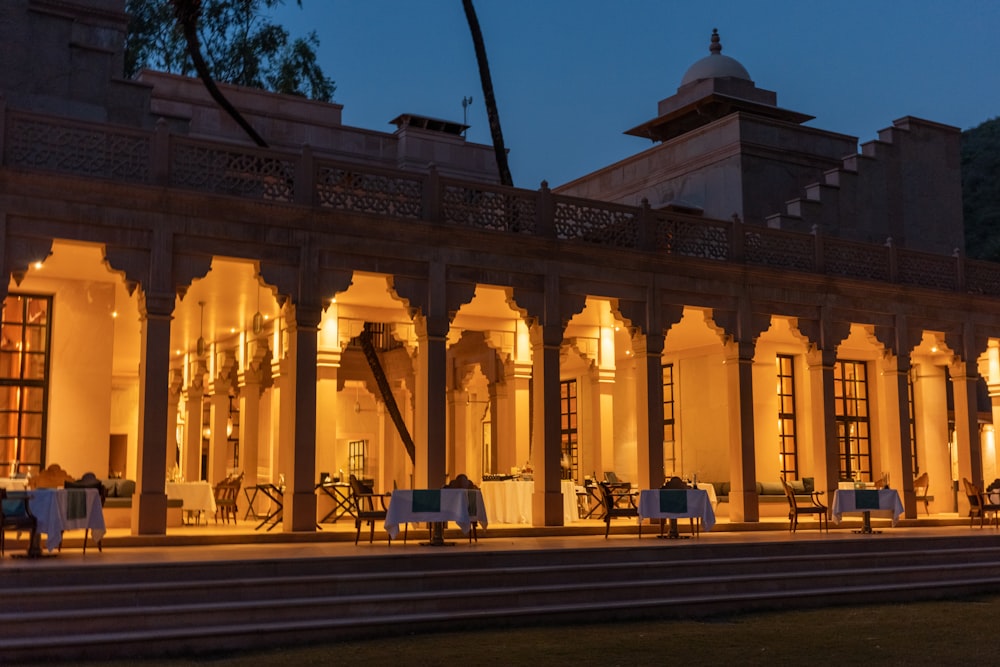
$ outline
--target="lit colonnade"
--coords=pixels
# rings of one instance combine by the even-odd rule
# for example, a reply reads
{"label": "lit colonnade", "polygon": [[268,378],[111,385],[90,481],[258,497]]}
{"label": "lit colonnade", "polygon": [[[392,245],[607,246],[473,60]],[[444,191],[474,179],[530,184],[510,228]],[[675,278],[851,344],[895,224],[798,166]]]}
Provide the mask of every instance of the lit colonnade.
{"label": "lit colonnade", "polygon": [[[341,470],[350,441],[371,441],[368,473],[382,486],[440,484],[447,474],[505,471],[529,461],[536,469],[535,523],[557,526],[562,520],[559,478],[566,441],[559,408],[567,381],[578,384],[573,477],[611,469],[645,487],[672,473],[732,482],[736,491],[729,508],[731,520],[756,520],[758,509],[751,485],[776,477],[784,463],[778,390],[774,392],[778,357],[790,357],[795,379],[796,474],[815,477],[820,488],[833,489],[842,474],[840,398],[844,368],[866,372],[870,474],[889,472],[894,485],[903,490],[909,516],[915,516],[910,478],[917,469],[930,472],[936,511],[950,511],[948,485],[956,478],[981,479],[997,469],[988,429],[980,429],[975,392],[979,373],[993,389],[1000,384],[997,343],[949,332],[777,316],[753,317],[706,307],[674,306],[663,338],[641,332],[617,298],[571,295],[549,316],[536,297],[507,287],[468,283],[453,291],[445,326],[429,327],[424,312],[395,290],[393,276],[354,271],[313,313],[313,324],[303,327],[294,303],[277,297],[253,261],[218,257],[169,305],[169,342],[157,328],[156,344],[171,360],[162,370],[161,429],[164,445],[158,464],[144,468],[143,430],[149,427],[143,361],[147,356],[148,297],[108,268],[100,246],[56,241],[44,263],[12,278],[8,292],[55,295],[48,460],[80,473],[110,458],[109,435],[124,434],[130,445],[123,474],[154,492],[177,460],[185,478],[217,480],[239,469],[248,485],[285,476],[293,495],[284,530],[315,530],[317,470]],[[367,321],[385,323],[401,347],[387,366],[396,400],[413,432],[418,455],[411,465],[381,404],[362,356],[348,346]],[[161,515],[154,500],[146,512],[134,507],[133,531],[165,531],[165,503]],[[663,367],[672,366],[672,415],[664,416]],[[434,364],[423,358],[428,345],[438,349]],[[750,344],[735,341],[734,330],[749,333]],[[235,305],[227,320],[223,305]]]}

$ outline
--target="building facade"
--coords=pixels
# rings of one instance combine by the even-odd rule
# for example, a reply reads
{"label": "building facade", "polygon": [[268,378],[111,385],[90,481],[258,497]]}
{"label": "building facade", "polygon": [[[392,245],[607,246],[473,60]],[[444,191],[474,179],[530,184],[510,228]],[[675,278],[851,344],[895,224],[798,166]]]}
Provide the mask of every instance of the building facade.
{"label": "building facade", "polygon": [[637,156],[558,188],[533,191],[498,186],[490,148],[465,142],[459,124],[401,113],[392,134],[343,126],[338,105],[223,87],[270,146],[256,148],[212,102],[198,81],[148,71],[131,82],[120,78],[125,20],[122,0],[20,0],[0,6],[0,130],[0,240],[8,282],[2,317],[2,465],[30,473],[55,462],[71,473],[120,474],[138,481],[131,530],[142,535],[166,532],[166,478],[219,480],[238,470],[247,485],[285,480],[284,530],[315,531],[320,473],[371,478],[379,489],[435,487],[461,472],[473,479],[531,466],[534,475],[533,524],[563,524],[562,481],[610,471],[647,488],[674,474],[730,483],[729,519],[759,520],[758,481],[813,478],[818,489],[834,490],[840,480],[888,476],[914,518],[913,476],[928,471],[937,512],[964,511],[951,486],[963,476],[978,483],[998,475],[992,434],[994,390],[1000,383],[1000,265],[967,260],[954,250],[962,236],[956,129],[905,118],[856,153],[856,139],[801,126],[808,116],[777,108],[775,94],[757,89],[742,66],[716,49],[690,69],[676,95],[661,102],[657,118],[634,131],[659,143]]}

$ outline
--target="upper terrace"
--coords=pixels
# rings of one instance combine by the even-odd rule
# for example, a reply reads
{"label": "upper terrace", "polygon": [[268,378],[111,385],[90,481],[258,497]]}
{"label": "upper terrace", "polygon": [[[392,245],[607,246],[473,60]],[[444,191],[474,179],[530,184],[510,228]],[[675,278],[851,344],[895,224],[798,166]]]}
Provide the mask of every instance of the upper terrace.
{"label": "upper terrace", "polygon": [[447,178],[432,167],[426,174],[325,159],[306,146],[300,151],[261,149],[171,133],[165,121],[152,131],[99,123],[90,123],[8,109],[0,103],[0,152],[3,167],[59,172],[73,175],[343,211],[463,227],[496,233],[531,235],[576,244],[588,244],[706,260],[1000,297],[1000,265],[953,255],[942,255],[881,244],[866,244],[831,237],[747,225],[736,219],[726,221],[572,197],[551,193],[544,184],[538,192]]}

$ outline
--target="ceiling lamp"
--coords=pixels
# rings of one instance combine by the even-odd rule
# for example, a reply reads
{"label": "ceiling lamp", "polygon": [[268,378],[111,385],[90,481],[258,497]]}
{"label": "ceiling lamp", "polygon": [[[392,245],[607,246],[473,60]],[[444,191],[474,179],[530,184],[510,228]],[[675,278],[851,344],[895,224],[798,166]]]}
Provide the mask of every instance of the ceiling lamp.
{"label": "ceiling lamp", "polygon": [[196,351],[198,356],[201,357],[205,355],[207,350],[207,345],[203,335],[204,307],[205,303],[200,300],[199,305],[201,311],[199,333],[199,337],[197,341]]}
{"label": "ceiling lamp", "polygon": [[255,335],[259,335],[263,330],[263,323],[264,319],[262,314],[260,311],[260,291],[258,285],[257,292],[257,309],[252,318],[252,330]]}

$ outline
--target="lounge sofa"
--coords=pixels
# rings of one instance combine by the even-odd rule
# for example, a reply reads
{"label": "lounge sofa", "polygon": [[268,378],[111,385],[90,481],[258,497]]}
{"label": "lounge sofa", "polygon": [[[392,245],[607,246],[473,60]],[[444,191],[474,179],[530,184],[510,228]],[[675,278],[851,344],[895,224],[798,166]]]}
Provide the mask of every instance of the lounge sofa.
{"label": "lounge sofa", "polygon": [[[105,523],[107,528],[131,528],[131,514],[133,497],[136,490],[136,484],[134,480],[124,479],[103,479],[102,483],[107,493],[104,508]],[[178,527],[182,525],[182,500],[167,499],[167,527]]]}
{"label": "lounge sofa", "polygon": [[[788,506],[782,485],[780,481],[773,482],[756,482],[756,490],[761,516],[783,516],[787,514]],[[795,480],[789,483],[795,494],[797,500],[801,502],[809,502],[809,499],[815,488],[814,483],[814,478],[808,477],[800,480]],[[731,482],[712,482],[719,504],[716,511],[717,514],[728,515],[728,505],[731,488]]]}

